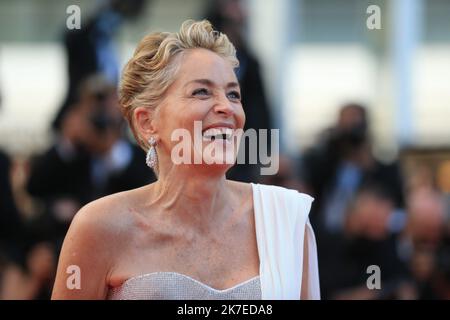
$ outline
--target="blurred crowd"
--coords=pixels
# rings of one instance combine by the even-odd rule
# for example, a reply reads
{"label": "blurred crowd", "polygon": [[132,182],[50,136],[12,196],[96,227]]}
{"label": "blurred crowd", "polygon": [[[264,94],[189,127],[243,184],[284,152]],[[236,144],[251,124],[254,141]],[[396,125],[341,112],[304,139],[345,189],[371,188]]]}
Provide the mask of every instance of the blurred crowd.
{"label": "blurred crowd", "polygon": [[124,20],[135,18],[142,9],[146,1],[140,0],[125,1],[112,0],[99,9],[86,24],[85,28],[64,31],[63,41],[67,58],[67,73],[69,81],[66,97],[51,124],[53,141],[49,148],[40,154],[33,155],[18,167],[4,152],[0,154],[1,205],[0,212],[0,299],[48,299],[51,294],[58,256],[65,235],[74,215],[83,205],[102,196],[139,187],[156,180],[153,172],[146,167],[144,152],[135,144],[120,112],[118,105],[117,87],[119,76],[118,60],[114,46],[114,36]]}
{"label": "blurred crowd", "polygon": [[[450,179],[448,162],[443,161],[434,173],[430,170],[407,171],[400,160],[385,163],[378,161],[372,152],[368,114],[365,107],[354,102],[341,107],[336,124],[322,133],[314,144],[296,160],[281,157],[279,174],[263,181],[297,189],[315,197],[310,217],[315,232],[318,248],[320,281],[323,299],[450,299]],[[373,265],[379,270],[379,288],[371,290]]]}
{"label": "blurred crowd", "polygon": [[[293,158],[280,154],[278,174],[271,176],[259,176],[259,165],[248,164],[235,166],[227,175],[231,179],[279,185],[308,193],[315,198],[310,216],[317,238],[322,297],[326,299],[450,299],[450,165],[443,165],[434,175],[429,172],[405,172],[400,160],[385,164],[373,156],[369,114],[366,107],[355,103],[342,105],[336,123],[321,133],[312,147]],[[63,41],[66,50],[69,85],[66,97],[50,125],[54,137],[48,149],[31,157],[19,166],[4,151],[0,153],[0,299],[49,299],[52,288],[59,251],[73,216],[83,205],[102,196],[138,187],[154,181],[155,177],[145,164],[145,154],[136,146],[118,108],[117,89],[119,72],[114,43],[115,34],[124,20],[136,18],[146,4],[144,0],[123,1],[111,0],[91,17],[85,28],[65,31]],[[236,46],[240,65],[236,72],[242,88],[242,102],[247,118],[246,129],[273,129],[271,109],[265,94],[258,60],[247,46],[243,35],[246,19],[245,11],[238,0],[214,1],[204,15],[219,30],[225,32]],[[378,266],[381,272],[381,289],[371,290],[367,287],[368,266]]]}

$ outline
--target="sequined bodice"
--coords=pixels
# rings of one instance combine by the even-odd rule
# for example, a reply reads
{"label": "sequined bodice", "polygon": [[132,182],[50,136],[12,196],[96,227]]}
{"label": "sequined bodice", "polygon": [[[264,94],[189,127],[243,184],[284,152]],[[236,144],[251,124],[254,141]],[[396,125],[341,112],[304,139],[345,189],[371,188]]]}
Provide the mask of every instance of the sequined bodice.
{"label": "sequined bodice", "polygon": [[261,292],[260,277],[258,276],[226,289],[222,290],[215,289],[205,284],[186,275],[174,272],[155,272],[131,278],[125,281],[121,286],[111,289],[108,294],[108,299],[113,300],[217,300],[261,300]]}

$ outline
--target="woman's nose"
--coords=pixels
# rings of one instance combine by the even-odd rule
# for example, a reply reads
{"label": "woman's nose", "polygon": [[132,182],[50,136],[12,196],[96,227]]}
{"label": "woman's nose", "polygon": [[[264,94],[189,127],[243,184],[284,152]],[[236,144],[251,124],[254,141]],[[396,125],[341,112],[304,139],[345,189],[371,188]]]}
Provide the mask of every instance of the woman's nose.
{"label": "woman's nose", "polygon": [[217,98],[216,102],[215,100],[214,110],[216,113],[220,113],[228,115],[232,115],[234,111],[232,103],[231,103],[225,95],[222,96]]}

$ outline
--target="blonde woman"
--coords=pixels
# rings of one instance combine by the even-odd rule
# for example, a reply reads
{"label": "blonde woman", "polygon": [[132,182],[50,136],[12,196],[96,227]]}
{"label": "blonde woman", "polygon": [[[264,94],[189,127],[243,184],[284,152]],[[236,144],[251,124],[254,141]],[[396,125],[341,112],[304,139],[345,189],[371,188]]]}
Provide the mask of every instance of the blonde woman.
{"label": "blonde woman", "polygon": [[[234,163],[216,160],[236,158],[238,147],[231,141],[244,126],[245,116],[240,100],[240,89],[234,71],[238,64],[235,49],[226,36],[213,30],[208,21],[185,21],[178,33],[152,33],[142,40],[124,70],[120,90],[120,102],[123,113],[142,148],[147,151],[147,164],[155,170],[159,180],[144,187],[104,197],[83,207],[74,219],[63,244],[52,299],[320,299],[315,237],[307,218],[313,198],[296,191],[273,186],[241,183],[227,180],[225,174]],[[180,141],[173,139],[174,132],[188,133],[193,142],[181,152],[184,162],[174,161],[174,151]],[[218,152],[207,152],[213,146]]]}

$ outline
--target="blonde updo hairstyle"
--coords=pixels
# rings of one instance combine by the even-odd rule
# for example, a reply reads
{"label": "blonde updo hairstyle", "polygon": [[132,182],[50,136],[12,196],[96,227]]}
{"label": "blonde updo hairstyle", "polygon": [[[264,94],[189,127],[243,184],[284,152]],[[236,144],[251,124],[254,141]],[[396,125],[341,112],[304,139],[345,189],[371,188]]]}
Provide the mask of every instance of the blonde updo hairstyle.
{"label": "blonde updo hairstyle", "polygon": [[138,45],[133,56],[126,65],[123,71],[119,92],[119,101],[122,114],[128,122],[135,138],[140,147],[147,152],[150,147],[148,141],[140,135],[135,126],[134,111],[136,107],[146,107],[153,110],[157,108],[169,86],[175,81],[183,53],[190,49],[201,48],[209,50],[230,61],[234,69],[239,65],[236,55],[236,50],[226,35],[215,31],[208,20],[199,21],[187,20],[182,25],[178,33],[160,32],[151,33],[143,38]]}

